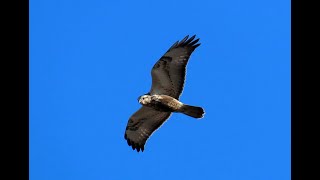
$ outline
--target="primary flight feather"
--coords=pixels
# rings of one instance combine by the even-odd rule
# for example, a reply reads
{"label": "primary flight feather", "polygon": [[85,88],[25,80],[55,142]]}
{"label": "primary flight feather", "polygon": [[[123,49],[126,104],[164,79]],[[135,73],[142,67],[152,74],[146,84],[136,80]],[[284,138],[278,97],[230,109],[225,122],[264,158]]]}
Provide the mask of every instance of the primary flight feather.
{"label": "primary flight feather", "polygon": [[183,90],[185,81],[187,63],[192,53],[201,44],[198,43],[199,39],[195,39],[195,35],[191,37],[187,36],[180,41],[178,41],[172,45],[162,57],[156,62],[151,71],[152,79],[152,85],[150,91],[146,94],[139,97],[138,100],[142,107],[130,117],[125,132],[125,138],[129,146],[132,146],[132,150],[143,151],[146,142],[153,132],[159,128],[170,116],[174,112],[182,113],[195,118],[202,118],[204,114],[204,110],[200,107],[187,105],[179,101],[179,98]]}

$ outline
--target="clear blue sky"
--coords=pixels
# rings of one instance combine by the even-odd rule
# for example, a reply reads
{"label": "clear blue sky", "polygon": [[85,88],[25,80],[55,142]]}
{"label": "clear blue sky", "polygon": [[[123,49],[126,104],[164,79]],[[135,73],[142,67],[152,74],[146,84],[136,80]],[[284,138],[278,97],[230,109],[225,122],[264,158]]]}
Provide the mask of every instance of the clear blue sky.
{"label": "clear blue sky", "polygon": [[[30,180],[153,180],[174,179],[193,180],[197,179],[214,180],[290,180],[290,58],[290,0],[235,0],[213,1],[170,0],[154,1],[56,0],[49,1],[37,0],[30,0]],[[204,107],[206,111],[205,119],[196,120],[181,114],[175,114],[149,139],[143,153],[138,153],[130,148],[124,139],[124,132],[128,119],[140,106],[137,101],[138,96],[148,92],[151,84],[150,71],[153,65],[175,41],[182,39],[186,34],[198,36],[202,44],[192,55],[189,61],[185,88],[180,101],[190,104]]]}

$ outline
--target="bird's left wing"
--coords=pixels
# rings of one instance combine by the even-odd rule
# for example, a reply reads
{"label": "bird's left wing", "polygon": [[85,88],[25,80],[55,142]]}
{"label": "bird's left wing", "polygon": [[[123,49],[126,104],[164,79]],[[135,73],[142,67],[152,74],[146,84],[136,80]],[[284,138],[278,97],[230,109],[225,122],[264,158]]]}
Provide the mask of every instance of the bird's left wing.
{"label": "bird's left wing", "polygon": [[131,116],[128,122],[125,133],[125,139],[126,139],[129,146],[132,146],[133,151],[134,150],[136,149],[139,153],[140,150],[144,151],[144,146],[147,140],[155,130],[156,130],[168,119],[171,114],[171,112],[166,112],[158,111],[152,108],[144,106],[143,105],[140,109]]}
{"label": "bird's left wing", "polygon": [[191,37],[187,36],[179,42],[174,43],[169,49],[156,63],[153,67],[151,72],[152,78],[152,86],[150,92],[151,95],[156,94],[161,94],[168,95],[177,99],[179,99],[182,92],[185,80],[186,71],[186,67],[189,59],[192,53],[201,43],[198,43],[199,39],[195,39],[195,35]]}

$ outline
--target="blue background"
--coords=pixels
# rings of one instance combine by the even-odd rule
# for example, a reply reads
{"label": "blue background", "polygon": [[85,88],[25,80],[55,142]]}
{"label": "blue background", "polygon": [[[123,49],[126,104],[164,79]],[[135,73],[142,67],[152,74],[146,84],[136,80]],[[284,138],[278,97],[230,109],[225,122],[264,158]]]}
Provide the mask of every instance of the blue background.
{"label": "blue background", "polygon": [[[290,180],[290,4],[290,0],[249,0],[199,1],[175,0],[149,1],[61,0],[50,1],[30,0],[30,180],[80,180],[183,179],[187,180],[202,179],[227,180]],[[138,96],[148,92],[151,84],[150,71],[153,65],[175,41],[180,40],[187,34],[199,37],[202,44],[191,56],[188,66],[186,85],[180,101],[190,104],[204,107],[206,111],[205,118],[198,120],[179,114],[174,114],[148,141],[144,152],[137,153],[129,147],[123,137],[128,118],[140,107],[137,101]]]}

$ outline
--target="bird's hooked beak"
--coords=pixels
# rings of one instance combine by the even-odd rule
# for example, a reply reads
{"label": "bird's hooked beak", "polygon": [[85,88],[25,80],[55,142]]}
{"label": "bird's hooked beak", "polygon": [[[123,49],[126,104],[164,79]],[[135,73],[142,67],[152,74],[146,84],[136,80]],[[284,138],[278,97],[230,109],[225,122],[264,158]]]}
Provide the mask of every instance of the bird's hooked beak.
{"label": "bird's hooked beak", "polygon": [[138,99],[137,99],[140,104],[141,102],[141,96],[139,96]]}

